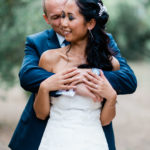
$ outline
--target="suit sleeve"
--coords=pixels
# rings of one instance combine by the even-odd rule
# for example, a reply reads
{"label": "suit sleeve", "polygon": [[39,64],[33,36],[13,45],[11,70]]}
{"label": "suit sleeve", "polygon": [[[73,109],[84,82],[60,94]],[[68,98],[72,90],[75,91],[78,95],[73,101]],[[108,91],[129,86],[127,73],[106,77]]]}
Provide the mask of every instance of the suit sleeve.
{"label": "suit sleeve", "polygon": [[114,55],[118,60],[120,64],[120,70],[116,71],[104,71],[104,73],[106,77],[109,81],[118,94],[129,94],[133,93],[136,89],[137,85],[137,81],[134,73],[130,67],[127,63],[125,59],[121,56],[120,51],[115,41],[112,36],[112,35],[109,34],[110,40],[109,46],[112,50],[114,53]]}
{"label": "suit sleeve", "polygon": [[38,65],[40,57],[40,55],[37,50],[35,45],[33,43],[32,38],[28,37],[27,38],[25,45],[25,54],[21,68],[19,74],[20,83],[23,88],[28,91],[35,93],[38,91],[40,83],[44,80],[54,74],[52,73],[47,71],[39,67]]}

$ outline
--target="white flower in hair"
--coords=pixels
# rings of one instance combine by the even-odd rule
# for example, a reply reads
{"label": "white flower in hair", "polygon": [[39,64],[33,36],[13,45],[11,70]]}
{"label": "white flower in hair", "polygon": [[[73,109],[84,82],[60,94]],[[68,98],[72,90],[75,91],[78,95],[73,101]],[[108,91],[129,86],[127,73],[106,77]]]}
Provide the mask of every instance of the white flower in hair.
{"label": "white flower in hair", "polygon": [[98,4],[100,8],[99,15],[100,16],[102,16],[103,12],[107,12],[107,8],[105,6],[101,6],[103,5],[99,2]]}

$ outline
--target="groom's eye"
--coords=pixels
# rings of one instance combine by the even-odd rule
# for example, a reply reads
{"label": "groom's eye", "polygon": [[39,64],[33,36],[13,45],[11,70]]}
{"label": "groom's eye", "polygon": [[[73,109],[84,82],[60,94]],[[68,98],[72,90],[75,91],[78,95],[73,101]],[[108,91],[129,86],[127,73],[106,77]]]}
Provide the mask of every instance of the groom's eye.
{"label": "groom's eye", "polygon": [[51,19],[55,20],[60,18],[60,15],[54,15],[56,16],[52,16]]}

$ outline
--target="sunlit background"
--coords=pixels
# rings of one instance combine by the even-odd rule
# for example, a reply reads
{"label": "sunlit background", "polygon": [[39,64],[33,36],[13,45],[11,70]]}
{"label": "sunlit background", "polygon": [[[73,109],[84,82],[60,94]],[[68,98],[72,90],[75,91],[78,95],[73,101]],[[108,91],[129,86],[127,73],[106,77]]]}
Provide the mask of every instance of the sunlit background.
{"label": "sunlit background", "polygon": [[[117,106],[117,115],[113,122],[116,142],[117,150],[150,150],[150,85],[150,13],[150,0],[105,0],[104,3],[107,7],[110,18],[106,31],[112,33],[121,51],[122,56],[125,57],[137,76],[138,84],[137,90],[134,94],[119,96]],[[8,150],[7,146],[22,112],[30,94],[26,92],[19,86],[18,73],[24,54],[24,43],[27,35],[41,31],[50,28],[45,22],[42,17],[42,13],[41,0],[0,0],[0,150]]]}

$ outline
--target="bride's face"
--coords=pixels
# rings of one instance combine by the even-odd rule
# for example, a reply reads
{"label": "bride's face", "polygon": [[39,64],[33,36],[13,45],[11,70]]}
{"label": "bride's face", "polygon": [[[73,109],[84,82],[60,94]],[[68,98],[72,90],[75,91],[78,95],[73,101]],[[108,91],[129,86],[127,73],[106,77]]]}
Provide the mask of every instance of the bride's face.
{"label": "bride's face", "polygon": [[67,41],[74,42],[81,40],[83,40],[87,38],[88,32],[88,25],[85,20],[83,16],[83,15],[80,14],[79,9],[74,0],[68,0],[68,1],[65,6],[63,10],[62,15],[61,23],[63,31],[64,37],[65,37]]}

